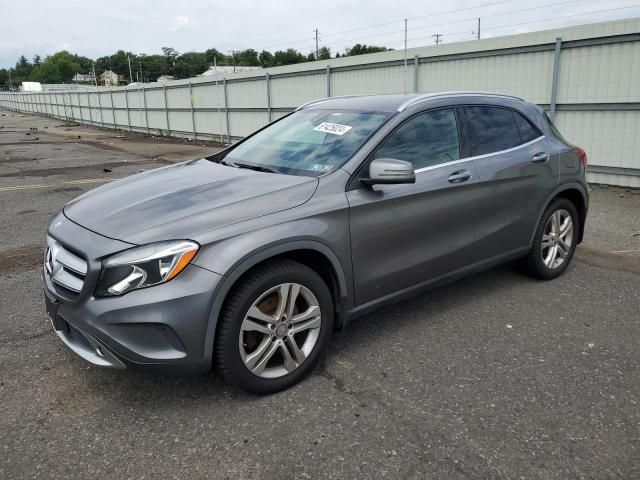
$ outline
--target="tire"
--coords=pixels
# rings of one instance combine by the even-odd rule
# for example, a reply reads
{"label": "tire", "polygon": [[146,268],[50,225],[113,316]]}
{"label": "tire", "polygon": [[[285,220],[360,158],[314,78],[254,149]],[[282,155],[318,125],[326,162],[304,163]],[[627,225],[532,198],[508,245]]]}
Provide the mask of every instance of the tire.
{"label": "tire", "polygon": [[[556,198],[547,208],[541,218],[536,230],[531,250],[520,262],[520,266],[524,273],[540,279],[548,280],[560,276],[566,269],[572,260],[580,233],[580,224],[576,207],[571,201],[565,198]],[[571,226],[570,236],[566,232],[562,238],[562,232],[561,227],[568,217],[571,221]],[[555,246],[557,250],[557,257],[554,261],[552,250]],[[552,218],[555,214],[557,229],[554,236],[554,222]]]}
{"label": "tire", "polygon": [[[288,259],[277,259],[259,266],[241,279],[231,291],[225,303],[219,323],[215,344],[215,358],[217,368],[227,383],[234,384],[247,391],[258,394],[271,394],[290,387],[300,381],[313,370],[326,350],[332,333],[334,318],[334,302],[328,287],[321,277],[309,267]],[[294,304],[289,302],[294,297]]]}

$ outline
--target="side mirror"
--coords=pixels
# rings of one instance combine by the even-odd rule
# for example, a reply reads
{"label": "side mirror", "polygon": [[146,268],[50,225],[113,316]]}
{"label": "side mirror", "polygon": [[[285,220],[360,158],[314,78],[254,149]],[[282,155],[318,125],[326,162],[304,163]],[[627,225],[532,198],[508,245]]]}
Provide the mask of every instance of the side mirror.
{"label": "side mirror", "polygon": [[413,166],[411,162],[387,158],[380,158],[372,161],[369,166],[369,177],[360,179],[360,182],[366,185],[385,184],[398,184],[415,183],[415,175]]}

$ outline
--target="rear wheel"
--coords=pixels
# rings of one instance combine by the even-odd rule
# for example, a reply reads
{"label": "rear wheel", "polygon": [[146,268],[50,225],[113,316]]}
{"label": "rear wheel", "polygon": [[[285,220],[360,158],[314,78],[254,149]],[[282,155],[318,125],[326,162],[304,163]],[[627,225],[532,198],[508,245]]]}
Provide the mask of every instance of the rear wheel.
{"label": "rear wheel", "polygon": [[231,292],[222,314],[216,340],[216,355],[217,367],[227,382],[233,383],[248,391],[261,394],[273,393],[286,388],[298,382],[312,370],[319,360],[330,338],[333,322],[333,300],[328,288],[320,276],[308,267],[293,261],[285,259],[271,262],[261,266],[244,278]]}
{"label": "rear wheel", "polygon": [[564,272],[573,257],[579,236],[579,226],[577,210],[572,202],[564,198],[558,198],[551,203],[543,215],[536,231],[531,251],[521,262],[524,271],[533,276],[544,279],[550,279],[555,278]]}

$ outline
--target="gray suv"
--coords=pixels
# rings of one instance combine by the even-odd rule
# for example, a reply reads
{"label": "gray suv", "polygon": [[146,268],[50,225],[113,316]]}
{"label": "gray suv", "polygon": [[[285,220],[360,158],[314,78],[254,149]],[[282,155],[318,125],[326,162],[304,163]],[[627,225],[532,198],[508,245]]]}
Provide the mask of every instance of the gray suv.
{"label": "gray suv", "polygon": [[326,348],[333,330],[372,310],[449,281],[515,259],[525,271],[545,280],[559,276],[567,267],[582,236],[588,204],[585,151],[566,142],[540,108],[515,97],[479,93],[426,94],[341,97],[312,101],[216,155],[129,176],[89,192],[67,203],[49,224],[43,274],[47,310],[57,335],[76,353],[96,365],[171,373],[200,372],[216,366],[226,380],[255,393],[270,393],[292,386],[312,370]]}

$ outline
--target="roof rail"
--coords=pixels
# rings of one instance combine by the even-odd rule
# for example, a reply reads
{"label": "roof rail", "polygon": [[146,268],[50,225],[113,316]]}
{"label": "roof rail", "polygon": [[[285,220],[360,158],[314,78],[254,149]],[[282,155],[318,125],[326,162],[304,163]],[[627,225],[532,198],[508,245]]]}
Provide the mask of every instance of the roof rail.
{"label": "roof rail", "polygon": [[521,97],[511,95],[492,92],[468,91],[451,91],[453,92],[431,93],[427,93],[419,95],[409,99],[398,107],[397,112],[401,112],[410,106],[429,100],[437,98],[442,98],[460,96],[476,96],[506,98],[524,101]]}
{"label": "roof rail", "polygon": [[367,96],[365,95],[344,95],[342,96],[327,97],[314,100],[311,101],[303,104],[297,107],[295,110],[296,111],[300,110],[312,105],[323,103],[333,100],[338,99],[354,97],[358,97]]}

